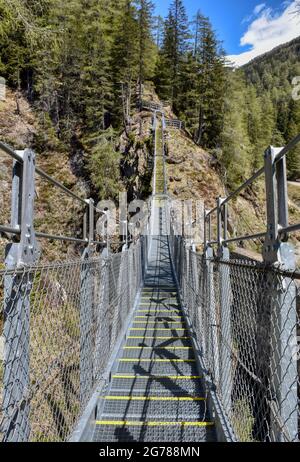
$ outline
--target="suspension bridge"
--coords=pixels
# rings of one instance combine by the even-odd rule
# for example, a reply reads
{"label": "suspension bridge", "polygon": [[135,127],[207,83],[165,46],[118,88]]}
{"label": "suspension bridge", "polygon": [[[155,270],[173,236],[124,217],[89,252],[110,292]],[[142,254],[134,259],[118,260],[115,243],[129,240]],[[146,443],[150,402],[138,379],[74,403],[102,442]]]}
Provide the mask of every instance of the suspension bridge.
{"label": "suspension bridge", "polygon": [[[293,248],[288,242],[289,235],[299,232],[300,224],[290,224],[288,218],[286,156],[300,140],[300,135],[284,148],[267,148],[264,167],[226,198],[218,198],[214,209],[205,211],[203,215],[204,239],[202,252],[197,252],[194,242],[182,233],[182,225],[168,193],[164,143],[166,130],[183,128],[180,122],[166,122],[162,107],[146,107],[153,112],[154,157],[153,194],[149,199],[149,211],[142,222],[140,236],[129,241],[125,235],[121,253],[112,253],[102,241],[97,240],[95,217],[99,211],[92,200],[81,198],[36,166],[34,152],[29,149],[19,152],[0,142],[0,149],[13,159],[11,223],[0,225],[0,232],[9,238],[5,254],[5,264],[0,271],[1,310],[0,315],[0,398],[1,402],[0,435],[4,442],[44,441],[161,442],[208,442],[228,441],[295,442],[299,440],[299,356],[298,352],[300,275],[296,270]],[[35,183],[36,175],[50,183],[81,205],[83,210],[83,238],[38,233],[34,226]],[[267,227],[262,233],[245,236],[228,236],[228,205],[243,191],[265,174]],[[59,240],[77,244],[85,248],[81,258],[50,263],[40,262],[40,241]],[[263,263],[230,253],[230,244],[254,239],[263,239]]]}

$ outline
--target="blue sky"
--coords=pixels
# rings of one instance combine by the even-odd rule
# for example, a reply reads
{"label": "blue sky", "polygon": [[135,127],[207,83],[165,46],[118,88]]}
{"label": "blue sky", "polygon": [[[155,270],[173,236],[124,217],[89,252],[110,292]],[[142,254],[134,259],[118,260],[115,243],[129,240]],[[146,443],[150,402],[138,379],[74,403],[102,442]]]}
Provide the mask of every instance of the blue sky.
{"label": "blue sky", "polygon": [[[223,41],[223,46],[230,57],[237,65],[241,65],[259,55],[267,51],[300,35],[300,18],[295,16],[293,12],[295,8],[295,0],[282,1],[274,0],[183,0],[190,18],[192,18],[199,8],[205,15],[209,16],[214,28],[217,32],[219,39]],[[170,4],[173,0],[155,0],[157,13],[166,16]]]}

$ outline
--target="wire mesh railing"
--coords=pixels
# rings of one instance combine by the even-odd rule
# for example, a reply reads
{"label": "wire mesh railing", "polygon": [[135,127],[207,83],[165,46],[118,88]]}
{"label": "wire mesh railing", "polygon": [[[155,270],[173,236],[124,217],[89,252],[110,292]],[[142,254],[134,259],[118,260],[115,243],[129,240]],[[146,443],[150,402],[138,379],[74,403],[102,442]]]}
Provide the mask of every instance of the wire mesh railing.
{"label": "wire mesh railing", "polygon": [[[106,242],[96,240],[95,213],[101,214],[105,225],[108,221],[108,213],[98,209],[92,199],[83,199],[36,166],[35,153],[29,149],[19,152],[0,142],[0,149],[13,159],[11,207],[10,224],[0,224],[0,233],[5,233],[7,240],[4,263],[0,267],[0,439],[9,442],[34,441],[64,441],[69,438],[86,407],[95,389],[107,374],[114,349],[121,339],[141,285],[145,268],[148,244],[147,232],[144,237],[139,237],[148,224],[148,215],[139,223],[140,235],[134,237],[128,249],[128,225],[122,241],[117,241],[118,247],[126,242],[121,253],[114,254],[110,252],[108,240],[108,225]],[[42,232],[36,231],[35,186],[36,175],[45,180],[66,196],[80,205],[82,209],[81,231],[82,237],[50,234],[47,228]],[[81,258],[49,264],[40,261],[40,246],[36,239],[63,241],[82,245],[83,253]]]}
{"label": "wire mesh railing", "polygon": [[173,128],[178,129],[180,130],[185,128],[185,123],[177,119],[165,119],[165,124],[167,128]]}
{"label": "wire mesh railing", "polygon": [[283,271],[248,261],[224,261],[216,259],[207,259],[203,256],[192,251],[181,237],[171,235],[170,242],[172,256],[184,304],[192,325],[206,371],[211,380],[227,421],[232,430],[236,440],[244,442],[298,441],[300,416],[299,412],[300,374],[299,339],[300,329],[300,275]]}
{"label": "wire mesh railing", "polygon": [[[300,231],[300,223],[289,224],[288,206],[286,156],[300,140],[300,134],[284,148],[269,148],[265,154],[265,166],[225,199],[218,198],[216,208],[205,212],[204,254],[194,253],[190,242],[179,235],[176,214],[171,214],[171,230],[170,245],[173,262],[186,312],[190,320],[209,382],[213,385],[221,409],[234,440],[245,442],[299,442],[300,417],[299,408],[300,386],[300,357],[299,353],[300,325],[300,273],[296,271],[294,249],[288,242],[289,235]],[[243,236],[228,238],[228,215],[227,204],[265,173],[265,197],[267,226],[264,232]],[[263,239],[262,257],[263,263],[231,254],[228,245],[238,241]],[[212,240],[212,217],[216,213],[216,240]]]}
{"label": "wire mesh railing", "polygon": [[141,100],[139,104],[141,109],[144,109],[152,111],[160,111],[160,113],[164,109],[162,104],[153,102],[154,101],[149,101]]}
{"label": "wire mesh railing", "polygon": [[[275,148],[271,146],[266,150],[264,157],[264,166],[256,172],[237,189],[225,198],[217,197],[217,203],[215,208],[205,212],[204,223],[205,221],[205,247],[208,245],[226,245],[249,240],[266,239],[266,245],[264,251],[266,257],[270,262],[277,258],[275,246],[276,240],[286,241],[291,233],[300,232],[300,223],[289,223],[288,210],[288,197],[286,156],[291,152],[300,141],[300,134],[293,139],[284,148]],[[265,175],[265,198],[267,221],[268,222],[267,231],[260,232],[248,235],[228,238],[228,204],[235,199],[258,179]],[[213,241],[211,226],[211,217],[216,213],[218,222],[217,229],[217,238]]]}
{"label": "wire mesh railing", "polygon": [[18,270],[0,272],[1,311],[0,316],[0,390],[1,407],[0,430],[3,441],[64,441],[68,439],[87,404],[96,386],[104,375],[114,348],[134,306],[134,302],[142,282],[143,265],[142,254],[146,247],[142,248],[146,240],[140,241],[118,254],[45,265],[34,265]]}

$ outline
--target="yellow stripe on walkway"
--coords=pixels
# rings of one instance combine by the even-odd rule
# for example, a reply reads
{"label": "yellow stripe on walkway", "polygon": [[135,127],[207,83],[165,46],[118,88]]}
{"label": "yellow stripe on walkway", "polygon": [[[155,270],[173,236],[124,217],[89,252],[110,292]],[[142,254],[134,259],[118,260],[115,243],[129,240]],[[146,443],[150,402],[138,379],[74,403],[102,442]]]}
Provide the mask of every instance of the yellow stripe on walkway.
{"label": "yellow stripe on walkway", "polygon": [[177,293],[177,290],[165,289],[149,289],[145,290],[146,289],[142,290],[141,295],[145,294],[148,295],[152,293],[157,293],[164,294],[162,293],[170,294],[174,294],[176,297]]}
{"label": "yellow stripe on walkway", "polygon": [[113,375],[112,378],[115,379],[160,379],[181,380],[198,380],[202,379],[202,376],[184,376],[164,375],[165,376],[159,375]]}
{"label": "yellow stripe on walkway", "polygon": [[[184,321],[180,322],[168,321],[148,321],[150,322],[146,322],[147,326],[149,324],[166,324],[164,323],[173,324],[177,324],[182,325],[186,323]],[[135,321],[132,323],[137,324],[145,324],[145,322],[146,321]]]}
{"label": "yellow stripe on walkway", "polygon": [[[185,317],[183,316],[157,316],[158,318],[169,317],[175,319],[182,319]],[[139,319],[143,318],[144,319],[149,319],[149,317],[147,316],[136,316],[135,320],[136,319],[139,318]],[[164,322],[174,322],[172,321],[161,321]]]}
{"label": "yellow stripe on walkway", "polygon": [[204,401],[207,399],[203,397],[153,397],[133,396],[106,396],[101,398],[106,400],[135,401],[177,401],[175,402],[182,401]]}
{"label": "yellow stripe on walkway", "polygon": [[[141,297],[142,300],[149,300],[149,303],[154,303],[158,301],[155,299],[159,299],[160,302],[162,298],[166,301],[174,300],[174,301],[178,302],[178,299],[175,297],[163,297],[165,296],[157,297],[154,296],[152,297],[148,295],[148,296]],[[164,302],[164,300],[161,301]],[[150,297],[150,301],[149,299]]]}
{"label": "yellow stripe on walkway", "polygon": [[[156,305],[157,307],[161,306],[165,306],[167,303],[168,302],[164,303],[158,303],[154,301],[149,301],[149,303],[140,303],[139,306],[145,306],[152,305]],[[178,308],[179,310],[180,306],[179,304],[175,306],[172,306],[173,309]],[[175,303],[172,303],[170,304],[175,305]]]}
{"label": "yellow stripe on walkway", "polygon": [[136,349],[143,349],[148,350],[146,349],[153,350],[185,350],[192,349],[192,347],[171,347],[173,346],[167,347],[149,347],[131,346],[125,346],[127,347],[123,347],[123,349],[131,349],[129,350]]}
{"label": "yellow stripe on walkway", "polygon": [[123,362],[151,362],[170,363],[181,363],[192,362],[196,362],[196,360],[194,359],[164,359],[138,358],[123,358],[118,361]]}
{"label": "yellow stripe on walkway", "polygon": [[152,339],[156,339],[173,340],[187,340],[191,338],[192,337],[158,337],[160,336],[155,337],[151,337],[133,336],[129,336],[128,339],[141,339],[145,340]]}
{"label": "yellow stripe on walkway", "polygon": [[149,422],[137,421],[117,421],[112,420],[112,421],[107,420],[105,421],[96,421],[96,425],[99,426],[147,426],[151,427],[160,426],[166,426],[189,427],[203,427],[212,426],[215,424],[212,422],[171,422],[163,421],[157,422],[153,421]]}
{"label": "yellow stripe on walkway", "polygon": [[[185,328],[149,328],[150,330],[159,331],[174,331],[172,330],[181,331],[186,331],[189,329]],[[143,327],[137,328],[132,328],[129,330],[135,330],[133,331],[140,330],[144,330],[148,328],[148,327],[145,326],[143,329]]]}
{"label": "yellow stripe on walkway", "polygon": [[162,309],[158,309],[156,310],[137,310],[137,312],[142,313],[166,313],[164,312],[169,313],[177,313],[181,311],[179,310],[171,309],[167,310],[169,309],[160,310]]}

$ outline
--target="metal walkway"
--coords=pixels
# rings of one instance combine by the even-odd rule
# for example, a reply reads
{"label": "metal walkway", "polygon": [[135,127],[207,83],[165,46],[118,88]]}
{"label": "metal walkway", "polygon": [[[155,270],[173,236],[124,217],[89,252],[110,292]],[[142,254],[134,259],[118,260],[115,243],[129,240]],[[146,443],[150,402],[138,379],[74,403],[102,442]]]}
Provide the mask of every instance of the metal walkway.
{"label": "metal walkway", "polygon": [[202,442],[215,440],[214,426],[207,410],[205,390],[200,372],[197,367],[189,331],[186,326],[184,314],[181,308],[176,285],[173,275],[170,257],[168,238],[164,230],[166,223],[163,202],[157,199],[154,206],[154,230],[159,222],[160,234],[153,237],[149,257],[148,269],[139,304],[137,308],[124,345],[119,353],[108,395],[100,398],[98,409],[102,409],[97,418],[94,441],[111,442],[152,441]]}
{"label": "metal walkway", "polygon": [[[92,200],[80,197],[36,166],[33,150],[16,151],[0,142],[0,150],[13,160],[11,206],[11,221],[0,225],[0,234],[6,238],[5,259],[0,269],[0,438],[5,442],[45,441],[160,442],[299,442],[299,421],[300,360],[299,351],[300,314],[300,273],[296,268],[294,248],[287,241],[290,235],[300,232],[300,221],[290,220],[288,212],[286,157],[300,141],[300,134],[283,148],[268,147],[264,155],[264,166],[226,198],[217,197],[216,206],[197,218],[197,210],[168,196],[166,160],[164,145],[166,121],[162,111],[155,110],[153,119],[154,153],[153,193],[145,207],[147,212],[136,227],[137,235],[129,230],[129,209],[120,224],[119,253],[112,252],[107,210]],[[37,175],[79,206],[82,219],[82,235],[49,234],[36,227],[35,181]],[[261,233],[237,236],[229,230],[228,219],[233,199],[264,175],[265,179],[267,227]],[[82,251],[81,257],[51,263],[40,260],[41,240],[76,243]],[[262,241],[262,263],[242,257],[231,251],[229,245],[258,239]],[[204,227],[202,252],[196,251],[196,241],[185,224]],[[97,231],[100,225],[106,231],[100,239]]]}

